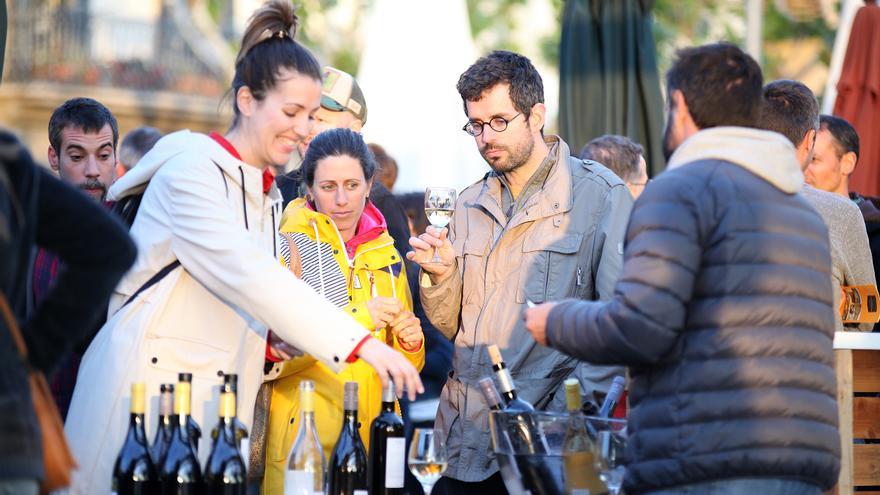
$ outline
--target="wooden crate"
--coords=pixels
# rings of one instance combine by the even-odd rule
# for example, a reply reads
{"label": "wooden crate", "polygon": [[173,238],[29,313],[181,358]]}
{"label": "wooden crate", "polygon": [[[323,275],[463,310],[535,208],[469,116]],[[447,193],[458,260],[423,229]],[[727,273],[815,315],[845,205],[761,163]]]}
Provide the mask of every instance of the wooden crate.
{"label": "wooden crate", "polygon": [[838,484],[830,493],[837,495],[853,495],[855,487],[873,489],[869,491],[858,491],[858,495],[869,494],[880,495],[880,444],[854,443],[854,439],[880,440],[880,334],[843,332],[835,335],[835,353],[840,419],[841,451],[841,471]]}

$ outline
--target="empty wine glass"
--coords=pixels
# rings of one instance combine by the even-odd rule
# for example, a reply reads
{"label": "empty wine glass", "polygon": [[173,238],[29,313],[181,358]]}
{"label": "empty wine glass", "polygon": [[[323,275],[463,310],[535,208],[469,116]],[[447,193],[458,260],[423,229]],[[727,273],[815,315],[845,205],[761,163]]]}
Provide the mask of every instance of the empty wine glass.
{"label": "empty wine glass", "polygon": [[430,495],[432,488],[445,470],[447,465],[447,456],[445,446],[441,434],[432,429],[416,428],[414,432],[408,458],[409,469],[421,484],[425,495]]}
{"label": "empty wine glass", "polygon": [[624,454],[627,439],[626,426],[626,420],[616,419],[593,417],[586,418],[594,426],[596,433],[596,438],[593,446],[595,467],[599,472],[599,477],[607,486],[612,495],[616,495],[620,492],[625,471]]}
{"label": "empty wine glass", "polygon": [[[431,225],[439,229],[445,228],[449,223],[453,215],[457,193],[456,189],[444,187],[427,187],[425,194],[425,209],[426,215]],[[439,255],[439,249],[435,246],[433,258],[426,263],[445,265],[450,264],[443,261]]]}

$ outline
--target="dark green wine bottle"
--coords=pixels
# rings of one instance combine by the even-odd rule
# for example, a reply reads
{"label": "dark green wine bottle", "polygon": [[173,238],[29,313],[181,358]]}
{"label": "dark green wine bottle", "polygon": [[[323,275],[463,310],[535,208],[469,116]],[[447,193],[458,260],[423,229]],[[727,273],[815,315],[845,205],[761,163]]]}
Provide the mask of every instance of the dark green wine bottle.
{"label": "dark green wine bottle", "polygon": [[130,423],[128,432],[113,469],[112,490],[115,495],[151,495],[157,492],[157,473],[151,458],[146,435],[144,415],[145,409],[145,383],[133,383],[131,387]]}
{"label": "dark green wine bottle", "polygon": [[225,383],[221,389],[219,413],[220,418],[216,429],[217,434],[205,467],[205,483],[207,495],[246,495],[246,467],[240,451],[240,446],[236,439],[236,397],[229,383]]}

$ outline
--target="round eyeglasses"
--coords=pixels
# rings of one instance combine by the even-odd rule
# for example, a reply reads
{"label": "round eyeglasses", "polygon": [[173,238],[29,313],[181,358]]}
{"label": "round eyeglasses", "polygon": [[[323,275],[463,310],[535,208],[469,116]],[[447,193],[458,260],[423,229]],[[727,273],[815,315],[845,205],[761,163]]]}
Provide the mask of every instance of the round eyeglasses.
{"label": "round eyeglasses", "polygon": [[463,126],[462,130],[471,136],[476,137],[482,134],[484,125],[488,125],[494,132],[501,132],[505,131],[509,123],[522,114],[522,111],[511,118],[507,119],[499,116],[494,117],[488,122],[484,122],[470,121]]}

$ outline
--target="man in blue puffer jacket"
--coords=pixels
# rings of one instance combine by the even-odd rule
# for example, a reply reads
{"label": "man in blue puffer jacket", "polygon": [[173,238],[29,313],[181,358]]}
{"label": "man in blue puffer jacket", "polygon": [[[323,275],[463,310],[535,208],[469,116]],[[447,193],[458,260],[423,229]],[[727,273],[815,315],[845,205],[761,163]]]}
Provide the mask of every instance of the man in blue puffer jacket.
{"label": "man in blue puffer jacket", "polygon": [[628,494],[818,494],[836,483],[840,451],[832,343],[834,320],[830,282],[831,261],[828,232],[819,216],[799,194],[804,179],[792,144],[779,134],[755,129],[761,103],[762,74],[754,60],[733,45],[716,44],[682,50],[667,76],[669,111],[665,140],[669,169],[648,186],[634,207],[627,231],[623,270],[612,299],[606,302],[570,300],[538,306],[526,312],[526,325],[539,342],[594,364],[628,364],[631,376],[628,463],[624,486]]}

